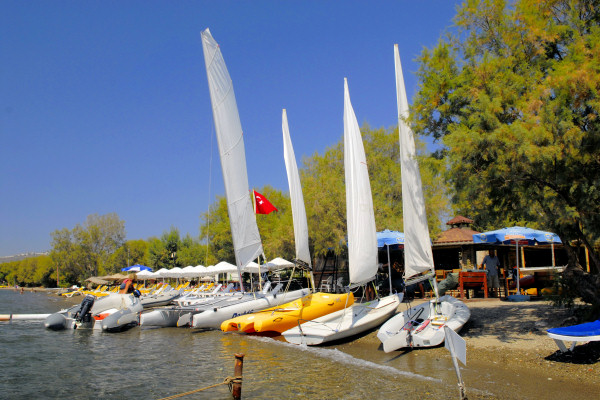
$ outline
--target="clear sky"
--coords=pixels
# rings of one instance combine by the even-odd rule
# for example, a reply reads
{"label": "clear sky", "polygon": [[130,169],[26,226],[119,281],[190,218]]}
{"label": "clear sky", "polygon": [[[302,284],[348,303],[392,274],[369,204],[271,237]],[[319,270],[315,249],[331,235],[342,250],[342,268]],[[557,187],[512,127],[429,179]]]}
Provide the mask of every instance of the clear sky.
{"label": "clear sky", "polygon": [[221,49],[233,81],[244,134],[250,188],[268,185],[288,191],[282,150],[281,109],[287,108],[291,136],[299,164],[302,157],[322,152],[341,138],[343,130],[343,77],[347,77],[354,109],[360,124],[367,122],[372,127],[390,127],[396,124],[393,43],[399,44],[409,100],[417,90],[415,59],[424,47],[433,47],[451,24],[458,1],[447,0],[346,1],[147,1],[0,1],[0,256],[50,249],[51,231],[82,224],[88,215],[115,212],[125,223],[127,239],[146,239],[174,228],[198,238],[201,215],[216,196],[224,193],[199,32],[208,27]]}

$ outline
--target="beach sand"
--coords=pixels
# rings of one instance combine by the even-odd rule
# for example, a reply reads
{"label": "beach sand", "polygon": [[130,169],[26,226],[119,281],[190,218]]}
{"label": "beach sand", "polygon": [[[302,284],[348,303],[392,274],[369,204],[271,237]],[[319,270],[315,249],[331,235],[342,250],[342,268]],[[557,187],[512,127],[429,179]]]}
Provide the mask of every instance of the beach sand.
{"label": "beach sand", "polygon": [[[554,307],[546,301],[510,302],[497,299],[476,299],[465,301],[472,313],[470,319],[460,332],[467,344],[467,366],[461,366],[463,378],[470,399],[579,399],[598,398],[600,391],[600,342],[578,345],[573,353],[560,353],[554,341],[547,336],[546,330],[552,327],[575,324],[570,318],[571,314],[568,310]],[[438,360],[450,360],[449,351],[441,347],[418,349],[408,352],[397,351],[389,354],[398,357],[410,356],[422,363],[434,363]],[[383,352],[375,331],[353,342],[348,343],[345,350],[357,354],[361,353],[360,347],[364,347],[366,355],[369,347],[373,358],[372,346],[380,346],[377,357],[381,363]],[[400,311],[406,309],[408,304],[401,304]],[[450,375],[450,381],[455,378]]]}

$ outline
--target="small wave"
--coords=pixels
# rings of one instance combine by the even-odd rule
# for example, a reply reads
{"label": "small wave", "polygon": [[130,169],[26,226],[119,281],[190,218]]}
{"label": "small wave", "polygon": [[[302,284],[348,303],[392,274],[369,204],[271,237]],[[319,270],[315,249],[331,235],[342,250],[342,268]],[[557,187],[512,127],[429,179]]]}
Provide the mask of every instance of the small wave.
{"label": "small wave", "polygon": [[396,368],[379,364],[352,356],[337,349],[331,349],[302,345],[298,345],[272,339],[267,337],[253,336],[249,335],[248,337],[265,343],[274,344],[292,349],[295,349],[309,353],[313,355],[335,361],[341,363],[368,369],[376,369],[394,375],[398,375],[406,377],[439,383],[443,383],[441,379],[426,376],[410,372],[400,370]]}

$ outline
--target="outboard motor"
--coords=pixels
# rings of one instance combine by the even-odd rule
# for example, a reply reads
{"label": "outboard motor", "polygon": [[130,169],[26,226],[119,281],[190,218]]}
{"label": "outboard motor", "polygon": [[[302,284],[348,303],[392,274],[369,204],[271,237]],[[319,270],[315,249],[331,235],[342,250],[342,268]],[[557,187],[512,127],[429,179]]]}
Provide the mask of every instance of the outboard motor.
{"label": "outboard motor", "polygon": [[95,301],[95,296],[87,295],[83,300],[80,306],[80,310],[76,313],[75,318],[78,323],[83,323],[91,321],[91,309]]}

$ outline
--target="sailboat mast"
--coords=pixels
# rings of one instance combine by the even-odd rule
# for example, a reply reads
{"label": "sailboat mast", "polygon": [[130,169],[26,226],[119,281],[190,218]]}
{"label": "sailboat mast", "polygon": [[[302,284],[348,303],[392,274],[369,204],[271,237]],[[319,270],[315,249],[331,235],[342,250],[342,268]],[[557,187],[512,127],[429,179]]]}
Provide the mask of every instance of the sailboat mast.
{"label": "sailboat mast", "polygon": [[282,110],[282,125],[284,152],[284,159],[287,173],[292,210],[296,255],[296,259],[300,260],[306,263],[310,270],[310,281],[313,291],[316,291],[309,247],[307,218],[306,214],[301,185],[296,159],[290,136],[286,109]]}
{"label": "sailboat mast", "polygon": [[218,44],[211,35],[210,31],[206,29],[201,34],[212,108],[224,182],[233,243],[241,289],[244,290],[242,275],[242,269],[263,252],[262,244],[250,198],[246,162],[243,134],[232,82]]}
{"label": "sailboat mast", "polygon": [[403,218],[405,241],[404,251],[405,263],[404,277],[407,282],[412,276],[428,271],[434,274],[432,279],[436,298],[438,294],[430,238],[426,215],[425,202],[422,187],[421,177],[418,163],[413,132],[405,121],[409,114],[409,110],[399,53],[398,46],[396,43],[394,47],[397,96],[400,156],[401,164],[402,188]]}
{"label": "sailboat mast", "polygon": [[360,129],[350,99],[347,81],[344,78],[344,157],[347,215],[348,247],[348,259],[350,282],[351,287],[365,284],[373,280],[377,273],[377,243],[373,204],[367,164]]}

